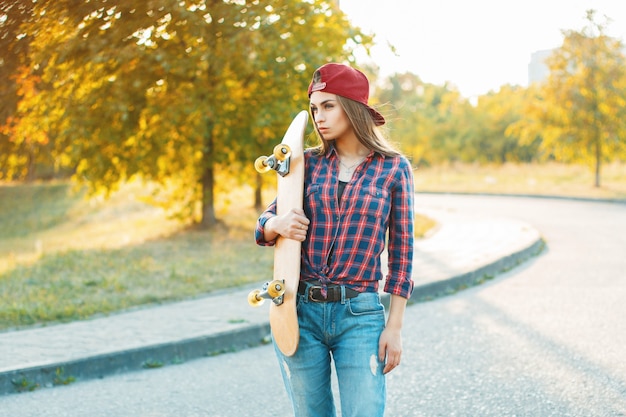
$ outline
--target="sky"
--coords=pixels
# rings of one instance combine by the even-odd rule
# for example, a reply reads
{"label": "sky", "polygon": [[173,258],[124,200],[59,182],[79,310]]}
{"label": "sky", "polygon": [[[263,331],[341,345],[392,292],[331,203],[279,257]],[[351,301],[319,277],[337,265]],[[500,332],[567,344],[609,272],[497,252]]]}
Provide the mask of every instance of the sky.
{"label": "sky", "polygon": [[[560,47],[563,41],[563,30],[581,30],[587,25],[586,10],[596,10],[596,23],[605,24],[604,16],[611,18],[604,32],[626,42],[626,0],[340,0],[340,6],[354,25],[360,27],[365,33],[374,34],[377,44],[372,53],[374,63],[379,66],[383,77],[398,72],[413,72],[425,82],[442,86],[446,81],[455,86],[463,96],[470,98],[485,94],[506,84],[528,86],[528,66],[533,52]],[[396,56],[391,51],[387,44],[392,44],[396,49]]]}

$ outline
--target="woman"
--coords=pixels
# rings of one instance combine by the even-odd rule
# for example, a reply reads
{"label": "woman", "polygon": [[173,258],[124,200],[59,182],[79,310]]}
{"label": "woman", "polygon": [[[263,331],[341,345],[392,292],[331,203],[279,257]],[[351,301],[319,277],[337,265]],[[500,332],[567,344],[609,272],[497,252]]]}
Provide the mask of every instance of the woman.
{"label": "woman", "polygon": [[[402,351],[401,330],[406,303],[413,289],[412,272],[413,237],[413,179],[410,163],[384,139],[378,127],[385,123],[384,116],[368,105],[369,82],[363,73],[347,65],[330,63],[316,70],[309,88],[310,106],[320,145],[305,152],[305,187],[304,210],[295,210],[278,217],[274,201],[257,221],[256,238],[259,245],[273,245],[278,236],[303,241],[301,273],[297,306],[300,329],[300,342],[296,354],[288,358],[276,349],[285,385],[297,416],[336,416],[331,384],[331,357],[334,362],[339,385],[342,416],[383,416],[385,403],[385,375],[399,365]],[[382,273],[380,256],[384,249],[388,231],[388,273],[383,289],[392,295],[387,323],[378,292]]]}

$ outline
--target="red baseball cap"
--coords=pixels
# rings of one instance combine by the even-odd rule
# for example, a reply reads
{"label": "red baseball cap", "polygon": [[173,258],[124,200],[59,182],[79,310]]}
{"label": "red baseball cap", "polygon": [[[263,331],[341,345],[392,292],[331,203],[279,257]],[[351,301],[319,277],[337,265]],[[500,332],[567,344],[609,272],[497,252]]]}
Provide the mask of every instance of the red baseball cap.
{"label": "red baseball cap", "polygon": [[328,63],[317,69],[321,77],[320,81],[314,82],[312,81],[308,88],[309,98],[314,91],[322,91],[344,97],[361,103],[367,107],[374,119],[376,125],[379,126],[385,123],[384,117],[377,111],[368,105],[369,91],[369,82],[366,76],[360,71],[344,64]]}

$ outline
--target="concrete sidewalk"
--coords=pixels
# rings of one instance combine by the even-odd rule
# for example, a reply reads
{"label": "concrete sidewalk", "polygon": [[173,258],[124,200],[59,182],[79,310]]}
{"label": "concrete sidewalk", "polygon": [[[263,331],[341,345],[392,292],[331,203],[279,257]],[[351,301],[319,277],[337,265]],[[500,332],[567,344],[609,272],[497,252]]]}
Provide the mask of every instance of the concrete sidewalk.
{"label": "concrete sidewalk", "polygon": [[[256,309],[247,305],[247,294],[259,285],[217,292],[199,299],[128,311],[102,318],[30,329],[0,333],[0,396],[38,387],[48,387],[72,380],[98,378],[117,373],[179,363],[192,359],[250,347],[270,342],[267,304]],[[439,221],[439,227],[431,236],[416,242],[414,270],[415,289],[411,301],[417,302],[434,298],[473,285],[514,267],[543,249],[543,242],[538,231],[524,222],[505,218],[482,218],[432,209],[419,212]]]}

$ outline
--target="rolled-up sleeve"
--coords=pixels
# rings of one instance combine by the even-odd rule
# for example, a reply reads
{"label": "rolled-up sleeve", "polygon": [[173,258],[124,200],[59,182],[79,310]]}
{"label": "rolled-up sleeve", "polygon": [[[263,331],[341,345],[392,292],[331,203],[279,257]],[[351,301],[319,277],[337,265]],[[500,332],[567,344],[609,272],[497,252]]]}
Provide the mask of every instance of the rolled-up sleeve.
{"label": "rolled-up sleeve", "polygon": [[414,285],[412,278],[412,273],[414,242],[414,184],[413,175],[410,163],[403,157],[401,166],[398,172],[398,178],[392,191],[391,199],[392,203],[390,215],[388,250],[388,275],[386,279],[384,291],[388,293],[401,296],[408,299],[411,295]]}
{"label": "rolled-up sleeve", "polygon": [[274,246],[277,240],[267,241],[264,238],[264,232],[265,224],[268,220],[276,215],[276,201],[275,199],[259,217],[256,224],[255,233],[255,239],[257,244],[261,246]]}

